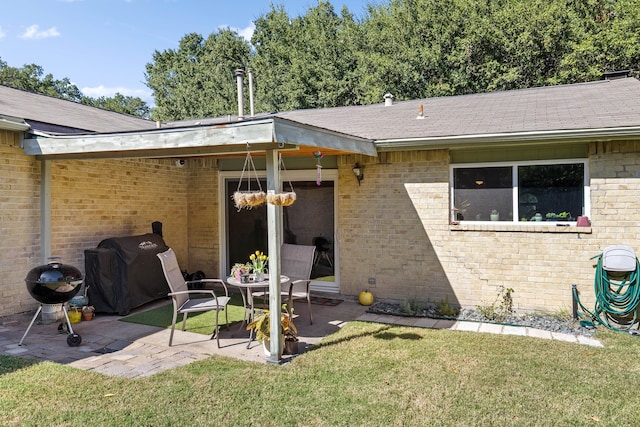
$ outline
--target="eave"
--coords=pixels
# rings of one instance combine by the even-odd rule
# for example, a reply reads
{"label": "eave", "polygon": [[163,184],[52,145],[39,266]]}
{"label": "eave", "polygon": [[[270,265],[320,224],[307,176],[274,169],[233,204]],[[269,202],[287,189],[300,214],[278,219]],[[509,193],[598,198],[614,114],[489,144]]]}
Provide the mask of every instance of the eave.
{"label": "eave", "polygon": [[535,131],[525,132],[443,136],[418,138],[376,140],[375,145],[379,152],[400,151],[432,149],[453,149],[476,148],[484,146],[496,147],[555,143],[556,142],[583,142],[619,140],[640,138],[640,126],[592,129]]}
{"label": "eave", "polygon": [[154,158],[188,156],[232,155],[249,151],[256,152],[263,152],[267,150],[292,151],[299,150],[301,146],[329,149],[336,153],[357,153],[372,156],[376,155],[376,149],[371,141],[322,129],[301,125],[277,118],[266,119],[214,125],[179,128],[165,128],[143,131],[106,134],[58,135],[39,135],[22,141],[25,154],[34,155],[41,159],[69,159],[143,157]]}
{"label": "eave", "polygon": [[23,132],[29,130],[30,126],[22,119],[7,116],[3,115],[0,115],[0,129],[11,131],[16,131]]}

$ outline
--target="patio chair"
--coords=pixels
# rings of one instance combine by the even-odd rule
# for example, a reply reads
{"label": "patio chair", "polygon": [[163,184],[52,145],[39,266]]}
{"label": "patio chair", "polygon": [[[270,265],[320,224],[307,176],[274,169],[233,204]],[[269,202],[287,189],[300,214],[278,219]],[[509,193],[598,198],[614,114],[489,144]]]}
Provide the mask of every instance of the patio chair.
{"label": "patio chair", "polygon": [[[168,295],[172,298],[173,308],[173,314],[172,323],[169,341],[171,347],[173,338],[175,326],[178,314],[183,314],[182,327],[182,331],[185,331],[186,321],[189,313],[216,311],[215,326],[211,339],[216,338],[218,347],[220,347],[219,334],[219,312],[225,310],[227,329],[228,327],[228,312],[226,309],[230,300],[225,283],[219,279],[202,279],[195,281],[186,282],[179,267],[175,254],[170,247],[167,251],[156,254],[160,260],[165,277],[171,291]],[[189,286],[194,284],[203,285],[212,284],[217,284],[222,285],[224,292],[224,296],[217,296],[213,289],[195,289],[189,290]],[[206,294],[210,297],[201,297]]]}
{"label": "patio chair", "polygon": [[[310,324],[313,324],[313,319],[311,305],[310,284],[311,282],[310,277],[313,266],[316,246],[297,245],[284,243],[281,247],[281,274],[289,277],[290,281],[287,289],[282,289],[281,296],[287,300],[287,310],[291,316],[294,310],[293,300],[307,300]],[[251,296],[264,298],[268,297],[268,292],[254,292]]]}

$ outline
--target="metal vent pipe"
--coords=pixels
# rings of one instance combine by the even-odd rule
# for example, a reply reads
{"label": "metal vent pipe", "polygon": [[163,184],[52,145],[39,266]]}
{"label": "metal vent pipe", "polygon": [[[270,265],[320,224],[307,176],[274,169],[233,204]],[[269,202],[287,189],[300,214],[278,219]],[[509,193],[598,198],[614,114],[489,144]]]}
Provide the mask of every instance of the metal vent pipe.
{"label": "metal vent pipe", "polygon": [[244,94],[243,83],[244,71],[241,69],[236,69],[235,74],[237,82],[238,104],[238,120],[244,120]]}
{"label": "metal vent pipe", "polygon": [[253,77],[253,72],[251,68],[248,69],[249,81],[249,90],[250,112],[250,116],[252,119],[255,115],[254,108],[254,98]]}

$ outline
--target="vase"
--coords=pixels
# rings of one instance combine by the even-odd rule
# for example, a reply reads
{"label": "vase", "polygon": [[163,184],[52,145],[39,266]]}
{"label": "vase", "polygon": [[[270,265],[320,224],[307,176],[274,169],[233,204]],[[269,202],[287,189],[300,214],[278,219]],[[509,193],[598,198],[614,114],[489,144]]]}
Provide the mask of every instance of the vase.
{"label": "vase", "polygon": [[259,282],[264,281],[265,277],[265,273],[264,272],[260,272],[258,273],[254,273],[255,275],[255,282]]}
{"label": "vase", "polygon": [[[270,348],[270,339],[267,337],[265,337],[262,343],[263,343],[263,349],[264,353],[267,357],[271,355]],[[285,341],[284,339],[284,335],[281,335],[279,354],[282,355],[283,353]]]}
{"label": "vase", "polygon": [[281,354],[288,355],[295,355],[299,353],[299,341],[296,337],[296,339],[285,339],[283,353]]}

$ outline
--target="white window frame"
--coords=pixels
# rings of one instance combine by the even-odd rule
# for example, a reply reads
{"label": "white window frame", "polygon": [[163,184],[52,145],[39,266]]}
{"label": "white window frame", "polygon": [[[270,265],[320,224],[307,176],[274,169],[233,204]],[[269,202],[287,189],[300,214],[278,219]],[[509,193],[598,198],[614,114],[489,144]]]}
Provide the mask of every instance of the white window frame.
{"label": "white window frame", "polygon": [[[450,165],[449,183],[450,183],[450,217],[452,222],[472,224],[490,224],[495,226],[519,224],[519,225],[538,226],[546,223],[534,221],[519,221],[519,215],[514,214],[518,211],[518,181],[517,168],[520,166],[541,166],[563,164],[582,164],[584,169],[583,185],[584,197],[584,211],[580,215],[589,217],[591,208],[590,193],[590,176],[588,159],[582,158],[571,158],[569,159],[539,160],[525,161],[501,162],[460,163]],[[512,167],[512,208],[514,213],[512,221],[483,221],[457,220],[455,215],[454,196],[455,191],[454,186],[454,170],[462,168],[489,168],[492,167]],[[566,223],[570,225],[576,225],[575,221]]]}
{"label": "white window frame", "polygon": [[[340,289],[340,281],[338,233],[338,170],[332,169],[322,170],[322,177],[324,181],[333,181],[334,187],[334,192],[333,196],[334,200],[334,233],[333,237],[334,247],[334,282],[329,282],[313,280],[310,285],[313,291],[332,293],[339,293]],[[227,232],[227,204],[234,202],[228,198],[221,197],[218,206],[218,217],[219,231],[218,242],[220,250],[219,265],[219,270],[226,278],[227,270],[226,262],[228,254],[226,238]],[[304,170],[287,170],[285,174],[281,174],[281,184],[284,185],[289,181],[316,181],[317,177],[317,169],[306,169]],[[226,181],[229,179],[239,179],[242,175],[242,171],[221,171],[218,175],[218,195],[226,195]],[[260,179],[266,179],[266,172],[263,170],[258,170],[255,175]]]}

